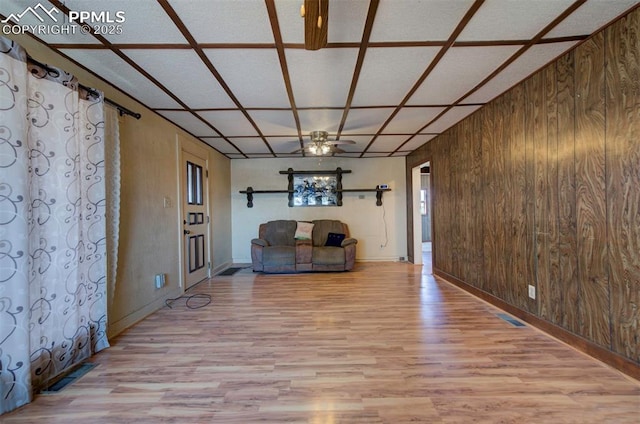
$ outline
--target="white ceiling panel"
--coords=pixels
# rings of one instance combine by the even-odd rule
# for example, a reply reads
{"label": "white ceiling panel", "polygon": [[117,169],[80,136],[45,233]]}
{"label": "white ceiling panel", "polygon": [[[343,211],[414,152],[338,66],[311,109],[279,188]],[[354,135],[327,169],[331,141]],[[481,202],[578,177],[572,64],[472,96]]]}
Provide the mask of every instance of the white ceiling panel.
{"label": "white ceiling panel", "polygon": [[101,0],[65,0],[64,4],[72,10],[104,12],[109,12],[111,20],[116,19],[116,12],[124,12],[124,23],[95,23],[97,29],[102,29],[101,34],[112,43],[116,44],[131,43],[186,43],[186,40],[156,0],[111,0],[107,1]]}
{"label": "white ceiling panel", "polygon": [[531,39],[572,4],[575,0],[537,0],[533,1],[511,0],[486,0],[461,33],[457,40],[464,41],[516,40],[527,40]]}
{"label": "white ceiling panel", "polygon": [[192,134],[197,137],[220,136],[215,131],[195,116],[189,112],[179,111],[159,111],[158,113],[160,114]]}
{"label": "white ceiling panel", "polygon": [[578,42],[564,42],[533,46],[515,61],[494,78],[474,93],[465,99],[464,102],[469,103],[486,103],[499,95],[551,61],[576,44]]}
{"label": "white ceiling panel", "polygon": [[[282,39],[284,43],[293,43],[304,44],[304,20],[300,15],[300,7],[304,0],[299,1],[293,0],[287,0],[283,1],[276,1],[275,3]],[[329,14],[332,20],[332,14],[330,9]]]}
{"label": "white ceiling panel", "polygon": [[401,109],[398,113],[384,130],[383,134],[391,134],[395,133],[400,134],[412,134],[418,131],[441,112],[444,110],[444,107],[418,107],[406,108]]}
{"label": "white ceiling panel", "polygon": [[574,12],[548,33],[544,38],[550,38],[581,35],[589,35],[597,30],[638,3],[638,0],[590,0],[581,6]]}
{"label": "white ceiling panel", "polygon": [[249,110],[248,113],[261,130],[265,136],[272,135],[286,135],[290,137],[294,137],[297,136],[297,130],[293,114],[291,110]]}
{"label": "white ceiling panel", "polygon": [[273,158],[273,155],[270,153],[259,153],[255,154],[247,153],[247,156],[250,158]]}
{"label": "white ceiling panel", "polygon": [[319,130],[323,130],[333,134],[337,133],[340,122],[343,112],[342,110],[328,109],[314,109],[312,110],[300,110],[298,111],[300,119],[302,133],[305,137],[312,131]]}
{"label": "white ceiling panel", "polygon": [[392,154],[391,156],[394,157],[400,157],[407,156],[412,152],[410,151],[399,151],[397,152]]}
{"label": "white ceiling panel", "polygon": [[361,156],[364,158],[370,158],[383,157],[387,157],[388,155],[388,153],[387,153],[368,152]]}
{"label": "white ceiling panel", "polygon": [[276,154],[287,154],[292,152],[300,148],[300,144],[297,137],[267,137],[267,140]]}
{"label": "white ceiling panel", "polygon": [[179,104],[158,87],[137,71],[130,65],[114,53],[109,50],[102,51],[78,49],[62,49],[61,51],[68,56],[87,68],[92,70],[101,77],[124,92],[130,95],[150,108],[178,108]]}
{"label": "white ceiling panel", "polygon": [[229,140],[234,144],[241,150],[247,154],[266,154],[271,155],[270,151],[262,139],[258,137],[251,138],[233,138]]}
{"label": "white ceiling panel", "polygon": [[355,136],[343,135],[339,138],[342,140],[350,140],[355,141],[355,144],[340,144],[339,147],[343,150],[347,152],[362,152],[370,142],[374,136]]}
{"label": "white ceiling panel", "polygon": [[369,0],[333,0],[330,2],[328,32],[327,38],[329,43],[342,42],[360,42],[364,31],[365,23],[369,5]]}
{"label": "white ceiling panel", "polygon": [[385,152],[389,153],[395,150],[407,140],[408,136],[404,135],[382,135],[376,138],[376,139],[367,152]]}
{"label": "white ceiling panel", "polygon": [[258,134],[249,121],[241,111],[235,110],[225,110],[223,111],[206,111],[198,112],[198,114],[217,129],[223,136],[257,136]]}
{"label": "white ceiling panel", "polygon": [[235,148],[223,138],[215,137],[203,137],[202,140],[220,152],[227,155],[231,156],[236,153],[238,158],[243,158],[245,157],[237,152],[239,151]]}
{"label": "white ceiling panel", "polygon": [[432,0],[428,1],[418,0],[382,0],[379,5],[371,35],[371,41],[422,41],[426,40],[437,41],[443,41],[448,39],[455,28],[473,2],[472,0]]}
{"label": "white ceiling panel", "polygon": [[[331,0],[329,7],[328,35],[327,38],[329,43],[340,42],[359,42],[361,41],[369,5],[369,0]],[[300,44],[304,43],[304,20],[300,15],[300,7],[304,0],[281,0],[275,2],[281,32],[284,43],[296,43]]]}
{"label": "white ceiling panel", "polygon": [[245,159],[245,156],[241,154],[227,154],[225,155],[231,159]]}
{"label": "white ceiling panel", "polygon": [[343,130],[343,134],[375,134],[394,110],[394,108],[376,108],[356,109],[352,108],[349,112]]}
{"label": "white ceiling panel", "polygon": [[436,137],[435,133],[428,135],[418,135],[405,144],[401,147],[402,151],[411,151],[415,150],[425,144],[432,139]]}
{"label": "white ceiling panel", "polygon": [[177,95],[188,106],[192,108],[216,108],[235,107],[235,105],[208,69],[194,51],[177,49],[163,49],[145,50],[129,49],[125,53],[162,84]]}
{"label": "white ceiling panel", "polygon": [[286,49],[286,55],[291,82],[297,107],[321,107],[344,106],[347,98],[358,53],[358,49],[352,48],[341,48],[337,49],[323,49],[316,51]]}
{"label": "white ceiling panel", "polygon": [[[264,107],[277,108],[290,106],[276,49],[206,49],[205,53],[240,102],[245,107]],[[254,86],[261,86],[262,90],[255,90]]]}
{"label": "white ceiling panel", "polygon": [[[485,47],[458,47],[449,49],[445,55],[432,72],[409,100],[406,104],[419,105],[427,105],[450,104],[456,101],[482,81],[520,48],[519,46],[489,46]],[[456,81],[456,84],[447,84],[452,80]]]}
{"label": "white ceiling panel", "polygon": [[267,10],[264,1],[252,1],[248,0],[236,1],[228,0],[222,1],[200,0],[170,0],[169,2],[198,43],[273,43],[274,41]]}
{"label": "white ceiling panel", "polygon": [[369,104],[386,105],[396,104],[403,100],[418,79],[429,65],[440,49],[439,47],[402,47],[400,48],[369,48],[366,53],[352,105],[356,106]]}
{"label": "white ceiling panel", "polygon": [[441,117],[437,121],[425,128],[424,132],[441,133],[478,109],[482,106],[475,105],[473,106],[458,106],[454,107],[448,111]]}

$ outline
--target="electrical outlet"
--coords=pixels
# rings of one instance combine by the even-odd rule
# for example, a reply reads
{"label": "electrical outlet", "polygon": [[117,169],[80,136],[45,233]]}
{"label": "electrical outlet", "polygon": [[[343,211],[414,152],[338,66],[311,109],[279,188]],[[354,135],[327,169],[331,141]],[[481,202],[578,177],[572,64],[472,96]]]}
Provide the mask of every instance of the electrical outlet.
{"label": "electrical outlet", "polygon": [[528,285],[528,295],[531,299],[535,299],[536,297],[536,287],[532,285]]}
{"label": "electrical outlet", "polygon": [[166,274],[156,274],[155,277],[154,282],[156,290],[157,289],[163,288],[166,282],[165,275]]}

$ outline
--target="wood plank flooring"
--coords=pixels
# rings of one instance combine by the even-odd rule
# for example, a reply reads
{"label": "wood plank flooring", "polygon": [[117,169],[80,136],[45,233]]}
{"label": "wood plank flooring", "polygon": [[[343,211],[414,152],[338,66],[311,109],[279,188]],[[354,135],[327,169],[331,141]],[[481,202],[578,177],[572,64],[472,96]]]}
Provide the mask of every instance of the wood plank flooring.
{"label": "wood plank flooring", "polygon": [[[640,383],[528,326],[516,327],[496,316],[501,311],[446,282],[421,272],[421,268],[405,263],[358,263],[354,272],[288,275],[263,275],[244,270],[232,276],[216,277],[198,285],[187,294],[204,293],[212,295],[212,303],[200,309],[188,309],[183,299],[160,310],[112,341],[112,347],[91,359],[99,366],[56,395],[38,395],[32,404],[0,417],[2,423],[60,422],[123,423],[406,423],[639,423],[640,411]],[[193,299],[192,306],[202,301]]]}

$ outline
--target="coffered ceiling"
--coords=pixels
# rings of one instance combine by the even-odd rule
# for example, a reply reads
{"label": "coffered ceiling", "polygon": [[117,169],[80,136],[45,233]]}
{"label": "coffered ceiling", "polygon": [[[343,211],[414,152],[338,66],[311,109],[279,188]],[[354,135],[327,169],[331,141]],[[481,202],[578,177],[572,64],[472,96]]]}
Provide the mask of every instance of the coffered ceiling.
{"label": "coffered ceiling", "polygon": [[[355,140],[355,144],[341,146],[344,157],[405,156],[589,36],[640,3],[627,0],[329,0],[328,46],[317,51],[304,50],[304,25],[299,13],[302,0],[41,0],[45,9],[125,12],[119,33],[91,34],[37,34],[37,38],[232,159],[272,157],[301,157],[304,153],[290,154],[302,146],[311,130],[325,130],[337,138]],[[2,19],[35,5],[36,0],[0,0]],[[38,24],[36,16],[24,14],[18,24]]]}

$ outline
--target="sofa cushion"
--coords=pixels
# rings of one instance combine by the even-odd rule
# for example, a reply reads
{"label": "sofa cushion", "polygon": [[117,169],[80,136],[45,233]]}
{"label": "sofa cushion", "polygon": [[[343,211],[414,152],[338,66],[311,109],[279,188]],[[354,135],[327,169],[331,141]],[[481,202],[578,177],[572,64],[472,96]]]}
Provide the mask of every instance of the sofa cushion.
{"label": "sofa cushion", "polygon": [[295,241],[294,237],[296,229],[296,221],[292,220],[278,220],[274,221],[270,221],[264,224],[264,234],[259,237],[268,242],[270,246],[295,246]]}
{"label": "sofa cushion", "polygon": [[340,247],[342,242],[345,238],[345,234],[341,233],[337,233],[329,232],[327,236],[327,240],[325,244],[325,246],[327,246]]}
{"label": "sofa cushion", "polygon": [[295,247],[291,246],[270,246],[264,248],[263,253],[263,264],[266,266],[295,265],[296,261],[296,251]]}
{"label": "sofa cushion", "polygon": [[325,265],[344,265],[345,261],[345,250],[340,247],[323,246],[321,247],[313,247],[312,260],[314,264]]}
{"label": "sofa cushion", "polygon": [[329,232],[347,234],[346,225],[338,220],[314,220],[313,238],[312,238],[314,246],[325,246]]}
{"label": "sofa cushion", "polygon": [[308,222],[302,222],[298,221],[297,225],[294,238],[297,240],[312,240],[312,232],[315,224]]}

